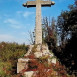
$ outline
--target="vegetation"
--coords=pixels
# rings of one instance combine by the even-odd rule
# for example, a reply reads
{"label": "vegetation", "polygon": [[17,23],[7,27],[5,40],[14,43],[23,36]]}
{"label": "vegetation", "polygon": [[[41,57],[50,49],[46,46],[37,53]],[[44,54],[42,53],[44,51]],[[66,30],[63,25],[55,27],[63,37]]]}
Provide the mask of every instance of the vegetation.
{"label": "vegetation", "polygon": [[16,44],[18,43],[13,43],[1,42],[0,45],[0,77],[19,77],[19,75],[16,75],[17,71],[17,62],[18,58],[23,57],[26,52],[27,52],[28,48],[29,47],[24,45],[26,44],[20,45]]}
{"label": "vegetation", "polygon": [[[55,24],[55,20],[53,17],[52,20],[48,20],[48,19],[47,17],[43,19],[43,43],[47,43],[49,47],[50,51],[51,49],[55,55],[56,57],[57,55],[57,57],[63,65],[65,65],[67,69],[67,71],[69,74],[73,74],[77,75],[77,52],[76,54],[77,48],[77,44],[76,46],[77,42],[77,0],[74,1],[76,2],[72,5],[70,5],[68,6],[69,10],[63,11],[61,13],[59,17],[58,15],[58,18],[56,22],[58,24]],[[55,45],[57,44],[60,46]],[[56,42],[58,41],[58,43]],[[57,38],[57,41],[56,40]]]}
{"label": "vegetation", "polygon": [[77,42],[77,0],[75,0],[75,3],[74,4],[69,6],[69,12],[68,10],[64,11],[61,12],[60,16],[58,16],[57,25],[57,33],[59,37],[58,36],[59,40],[58,38],[59,42],[59,46],[55,47],[54,47],[53,51],[55,54],[59,59],[61,63],[65,65],[69,74],[75,74],[76,77],[77,75],[77,52],[76,54],[77,48],[77,44],[76,46]]}
{"label": "vegetation", "polygon": [[[62,77],[70,77],[67,73],[65,67],[62,65],[57,61],[57,63],[56,64],[52,63],[49,64],[47,59],[49,58],[47,57],[43,57],[37,58],[32,54],[28,56],[25,57],[30,59],[27,64],[28,64],[28,68],[25,69],[25,68],[21,71],[21,75],[24,75],[24,72],[29,71],[36,71],[34,72],[32,77],[57,77],[55,76]],[[25,65],[25,67],[26,67],[26,66]]]}
{"label": "vegetation", "polygon": [[43,33],[42,31],[43,35],[42,39],[43,37],[43,42],[44,44],[47,43],[49,47],[49,49],[53,49],[54,46],[56,46],[57,38],[56,30],[56,26],[54,17],[50,20],[49,18],[49,21],[47,17],[46,16],[43,20],[43,25],[42,29]]}

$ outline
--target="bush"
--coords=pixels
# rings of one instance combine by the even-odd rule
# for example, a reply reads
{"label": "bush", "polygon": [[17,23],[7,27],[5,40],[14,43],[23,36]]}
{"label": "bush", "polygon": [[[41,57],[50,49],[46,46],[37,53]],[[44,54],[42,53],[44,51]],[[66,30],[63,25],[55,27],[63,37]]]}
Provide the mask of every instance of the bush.
{"label": "bush", "polygon": [[[18,60],[18,58],[23,57],[25,53],[26,54],[27,51],[28,51],[28,46],[25,46],[25,44],[19,45],[17,43],[6,43],[6,42],[2,42],[0,43],[0,77],[12,77],[13,76],[13,77],[17,77],[18,76],[19,77],[19,75],[15,75],[17,73],[17,60]],[[14,75],[15,75],[15,76]],[[21,77],[21,76],[20,77]]]}

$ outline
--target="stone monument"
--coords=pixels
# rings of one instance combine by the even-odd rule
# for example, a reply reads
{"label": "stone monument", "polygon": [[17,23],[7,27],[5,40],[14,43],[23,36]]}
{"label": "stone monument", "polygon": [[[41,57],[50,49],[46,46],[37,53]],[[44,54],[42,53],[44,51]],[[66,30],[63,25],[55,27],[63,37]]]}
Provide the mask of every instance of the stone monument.
{"label": "stone monument", "polygon": [[[56,4],[52,1],[48,0],[34,0],[32,1],[27,1],[27,2],[23,4],[23,6],[28,8],[32,7],[36,7],[36,18],[35,31],[35,46],[36,44],[37,45],[36,49],[36,53],[35,51],[34,54],[35,58],[34,59],[28,58],[22,58],[18,59],[17,68],[17,73],[21,73],[21,72],[25,67],[25,71],[28,67],[28,63],[30,59],[30,61],[33,60],[37,60],[35,59],[39,58],[43,56],[47,56],[51,57],[54,55],[50,53],[47,45],[43,45],[42,42],[42,27],[41,14],[41,7],[51,7],[49,6]],[[30,45],[29,48],[28,52],[24,55],[25,57],[29,55],[32,55],[32,50],[34,46],[34,45]],[[34,71],[27,71],[25,72],[24,73],[25,77],[32,77],[32,73],[33,75]],[[49,58],[48,61],[51,62],[56,63],[56,60],[52,60],[52,62]]]}
{"label": "stone monument", "polygon": [[49,6],[56,4],[52,1],[48,0],[37,0],[33,1],[27,1],[27,3],[24,3],[23,6],[28,8],[32,7],[36,7],[36,20],[35,33],[35,44],[42,44],[42,27],[41,14],[41,7],[51,7]]}

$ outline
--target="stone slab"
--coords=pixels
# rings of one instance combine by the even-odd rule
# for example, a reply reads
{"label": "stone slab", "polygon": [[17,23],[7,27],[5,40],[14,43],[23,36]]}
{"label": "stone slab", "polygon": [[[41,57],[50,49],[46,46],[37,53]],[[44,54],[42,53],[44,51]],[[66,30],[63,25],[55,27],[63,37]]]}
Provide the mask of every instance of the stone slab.
{"label": "stone slab", "polygon": [[25,68],[26,64],[26,62],[24,63],[18,62],[17,65],[17,73],[19,73]]}
{"label": "stone slab", "polygon": [[34,72],[35,71],[28,71],[24,73],[24,77],[32,77],[32,76]]}

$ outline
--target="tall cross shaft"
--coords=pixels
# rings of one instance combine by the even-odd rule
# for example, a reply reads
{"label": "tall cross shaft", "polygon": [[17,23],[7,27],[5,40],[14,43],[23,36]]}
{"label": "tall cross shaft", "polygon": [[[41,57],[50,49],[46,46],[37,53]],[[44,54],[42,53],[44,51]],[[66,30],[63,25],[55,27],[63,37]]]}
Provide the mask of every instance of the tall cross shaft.
{"label": "tall cross shaft", "polygon": [[46,6],[50,7],[50,6],[55,4],[53,1],[47,0],[48,1],[44,0],[46,1],[42,0],[38,0],[34,1],[26,1],[28,2],[23,4],[24,7],[29,7],[27,8],[32,7],[36,7],[36,21],[35,34],[35,44],[42,44],[42,27],[41,14],[41,7],[46,7]]}

